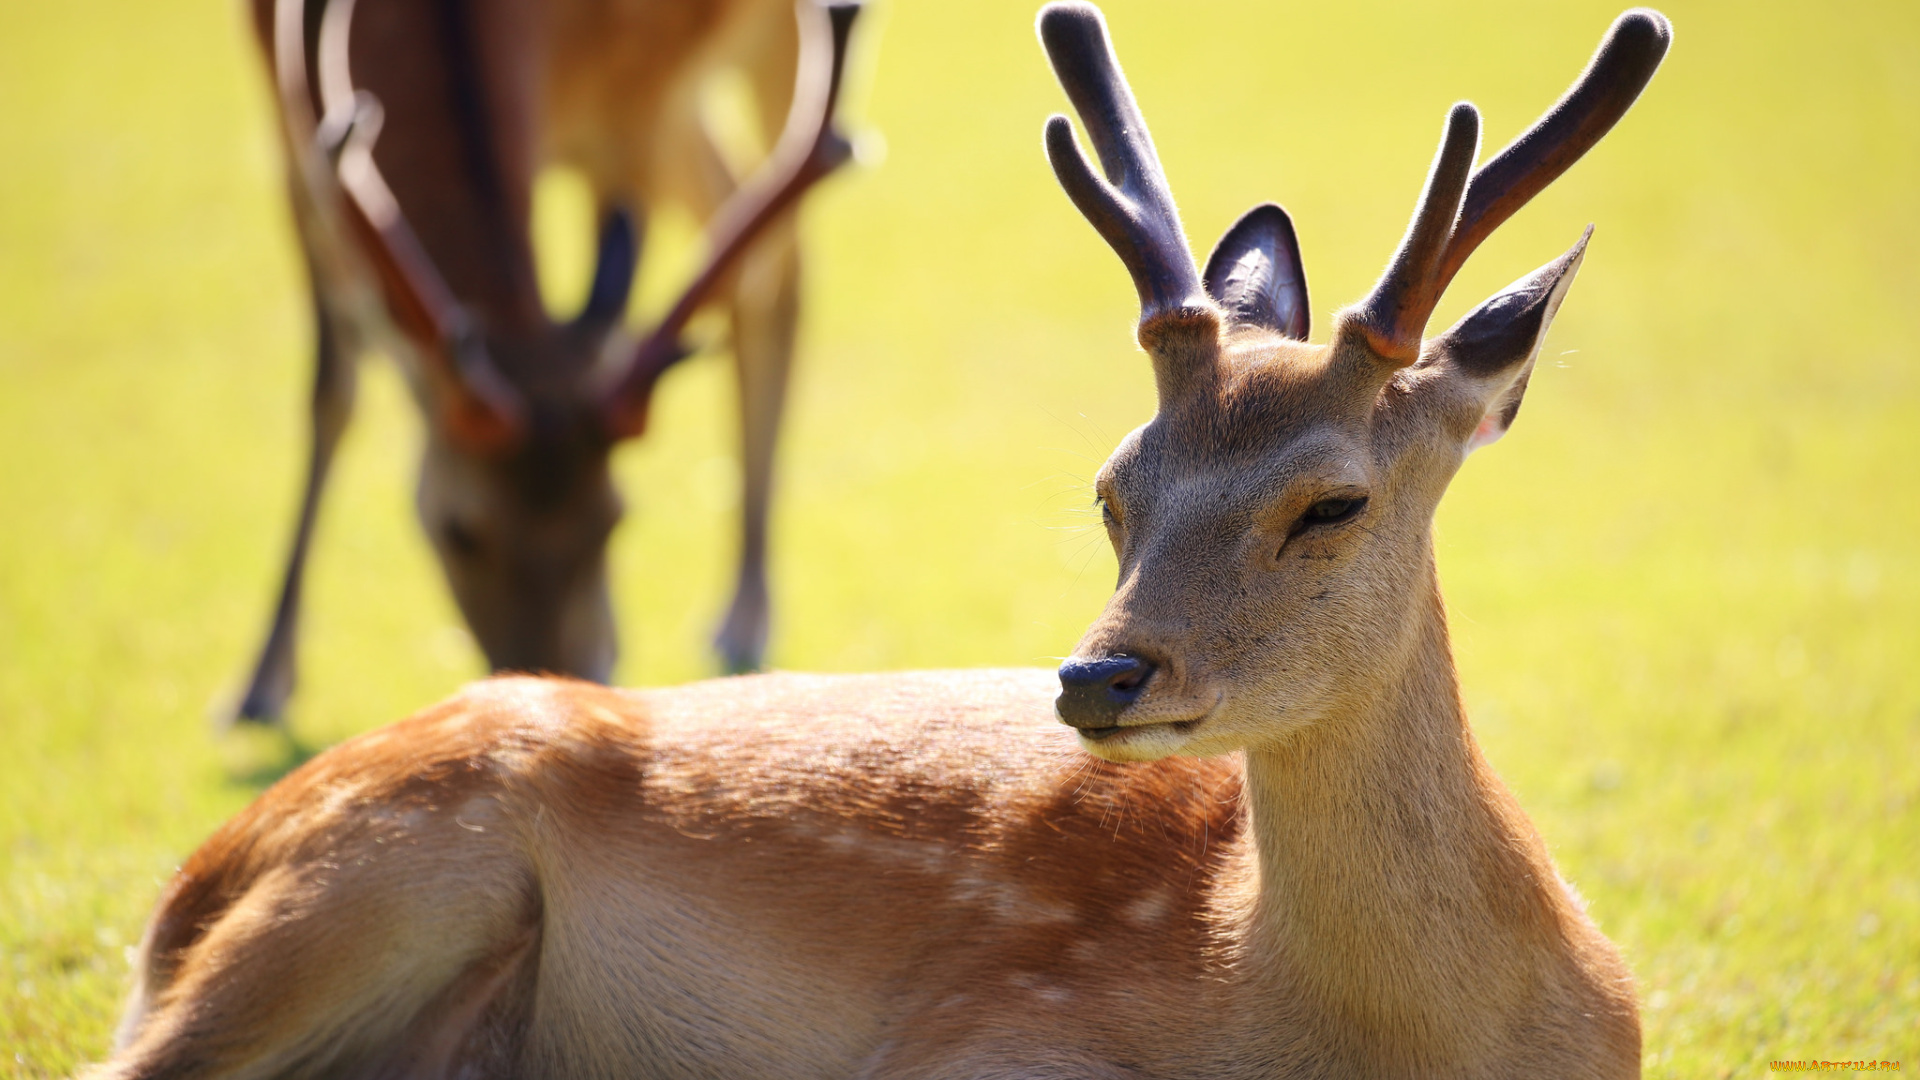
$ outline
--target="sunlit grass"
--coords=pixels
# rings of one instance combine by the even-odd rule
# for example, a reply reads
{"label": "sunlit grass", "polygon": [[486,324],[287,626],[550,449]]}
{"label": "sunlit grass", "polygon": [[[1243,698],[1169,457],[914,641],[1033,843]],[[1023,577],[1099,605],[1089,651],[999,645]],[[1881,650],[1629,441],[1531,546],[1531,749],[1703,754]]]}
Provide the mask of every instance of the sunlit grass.
{"label": "sunlit grass", "polygon": [[[1468,699],[1485,745],[1640,976],[1652,1077],[1755,1076],[1774,1058],[1893,1058],[1920,1069],[1920,323],[1920,208],[1920,9],[1910,4],[1762,5],[1704,1],[1667,6],[1678,36],[1668,67],[1617,133],[1476,255],[1438,316],[1442,321],[1565,248],[1589,220],[1599,231],[1513,435],[1469,462],[1440,516],[1441,556]],[[104,1052],[134,942],[162,877],[296,748],[210,737],[208,704],[232,691],[262,629],[299,472],[307,336],[261,80],[230,1],[0,7],[0,714],[0,1075],[60,1075]],[[1111,583],[1112,561],[1086,514],[1086,481],[1115,441],[1153,408],[1144,360],[1128,345],[1133,297],[1118,264],[1055,188],[1038,147],[1042,116],[1063,107],[1030,34],[1030,3],[901,1],[886,9],[884,39],[859,98],[889,147],[884,167],[835,181],[809,208],[809,318],[782,471],[774,658],[783,667],[833,670],[1048,662],[1069,650]],[[1615,11],[1609,4],[1154,4],[1106,5],[1197,247],[1258,199],[1285,201],[1301,229],[1317,321],[1365,288],[1397,239],[1449,101],[1475,99],[1495,147],[1560,92]],[[317,546],[295,731],[319,747],[435,700],[478,665],[408,515],[414,423],[391,373],[374,365]],[[616,541],[626,683],[660,683],[707,675],[706,636],[725,596],[734,501],[725,363],[704,359],[668,380],[649,436],[618,461],[634,512]],[[558,296],[581,287],[587,251],[558,187],[543,214]],[[688,254],[689,230],[669,223],[645,288],[658,298]]]}

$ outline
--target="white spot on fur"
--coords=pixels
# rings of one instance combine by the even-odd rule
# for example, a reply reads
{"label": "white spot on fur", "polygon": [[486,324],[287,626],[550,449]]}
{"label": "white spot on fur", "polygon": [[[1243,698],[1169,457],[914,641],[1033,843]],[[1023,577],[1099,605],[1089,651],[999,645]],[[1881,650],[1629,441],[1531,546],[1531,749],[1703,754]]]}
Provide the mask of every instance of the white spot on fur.
{"label": "white spot on fur", "polygon": [[973,875],[965,875],[956,882],[953,895],[958,902],[983,904],[994,916],[1002,921],[1030,925],[1044,925],[1072,922],[1073,911],[1065,906],[1038,901],[1017,885],[983,879]]}
{"label": "white spot on fur", "polygon": [[352,814],[360,808],[363,785],[349,780],[333,783],[325,789],[316,812],[316,817],[323,821]]}
{"label": "white spot on fur", "polygon": [[1127,904],[1122,913],[1126,920],[1137,925],[1144,925],[1163,921],[1171,911],[1170,898],[1165,888],[1156,888]]}
{"label": "white spot on fur", "polygon": [[1009,982],[1016,988],[1027,991],[1042,1001],[1054,1005],[1064,1004],[1072,1000],[1073,996],[1071,991],[1056,984],[1035,973],[1027,972],[1018,972],[1009,977]]}
{"label": "white spot on fur", "polygon": [[848,855],[858,855],[886,862],[907,865],[929,874],[945,873],[955,854],[950,847],[940,842],[911,840],[855,830],[839,830],[824,834],[822,840],[830,848]]}
{"label": "white spot on fur", "polygon": [[1069,946],[1069,954],[1076,963],[1085,964],[1091,964],[1101,959],[1105,955],[1105,951],[1097,939],[1083,937],[1076,940]]}

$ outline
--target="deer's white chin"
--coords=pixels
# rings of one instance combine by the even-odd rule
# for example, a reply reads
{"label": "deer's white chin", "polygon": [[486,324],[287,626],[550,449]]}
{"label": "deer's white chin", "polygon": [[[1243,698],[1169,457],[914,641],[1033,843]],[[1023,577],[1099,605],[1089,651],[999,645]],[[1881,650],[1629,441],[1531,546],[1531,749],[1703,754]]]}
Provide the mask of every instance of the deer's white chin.
{"label": "deer's white chin", "polygon": [[1115,763],[1151,761],[1178,753],[1187,744],[1189,735],[1180,728],[1191,728],[1191,723],[1158,723],[1124,727],[1118,731],[1100,738],[1093,738],[1081,732],[1079,739],[1080,747],[1093,756]]}

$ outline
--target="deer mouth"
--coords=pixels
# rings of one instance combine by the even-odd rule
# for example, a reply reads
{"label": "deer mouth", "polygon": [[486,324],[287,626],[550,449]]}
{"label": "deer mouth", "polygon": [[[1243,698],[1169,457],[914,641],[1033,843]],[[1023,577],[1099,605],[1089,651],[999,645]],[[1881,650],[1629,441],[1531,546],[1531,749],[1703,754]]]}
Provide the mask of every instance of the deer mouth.
{"label": "deer mouth", "polygon": [[1140,722],[1098,727],[1076,728],[1077,733],[1088,742],[1098,744],[1118,744],[1153,735],[1169,733],[1183,740],[1213,717],[1224,699],[1224,693],[1217,693],[1214,700],[1199,715],[1181,719],[1162,720],[1144,719]]}
{"label": "deer mouth", "polygon": [[1095,742],[1103,742],[1126,733],[1139,733],[1162,728],[1170,730],[1178,734],[1185,735],[1202,723],[1206,717],[1188,720],[1152,722],[1138,724],[1076,729],[1082,737]]}

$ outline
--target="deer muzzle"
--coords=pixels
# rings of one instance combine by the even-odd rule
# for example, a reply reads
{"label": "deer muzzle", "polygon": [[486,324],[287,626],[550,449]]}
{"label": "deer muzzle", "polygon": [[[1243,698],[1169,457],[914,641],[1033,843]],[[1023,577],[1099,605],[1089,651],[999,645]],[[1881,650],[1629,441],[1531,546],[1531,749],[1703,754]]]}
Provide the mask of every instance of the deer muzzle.
{"label": "deer muzzle", "polygon": [[1062,690],[1056,701],[1056,711],[1060,720],[1091,738],[1099,738],[1117,731],[1119,716],[1142,696],[1157,668],[1152,662],[1137,656],[1116,654],[1090,659],[1069,659],[1058,668]]}

